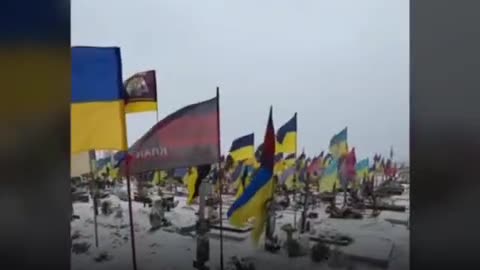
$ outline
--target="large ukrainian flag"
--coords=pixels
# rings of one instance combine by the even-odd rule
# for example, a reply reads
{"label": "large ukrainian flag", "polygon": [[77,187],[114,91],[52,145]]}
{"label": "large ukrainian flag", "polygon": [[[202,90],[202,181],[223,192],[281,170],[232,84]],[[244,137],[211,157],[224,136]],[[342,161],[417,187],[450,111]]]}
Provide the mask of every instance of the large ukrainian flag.
{"label": "large ukrainian flag", "polygon": [[334,187],[338,187],[340,186],[340,182],[338,172],[338,159],[333,159],[329,164],[324,171],[323,175],[320,180],[319,187],[319,191],[322,192],[332,192],[334,191]]}
{"label": "large ukrainian flag", "polygon": [[276,153],[282,153],[287,154],[296,153],[297,151],[296,146],[297,148],[297,112],[291,119],[278,129],[277,134],[277,140]]}
{"label": "large ukrainian flag", "polygon": [[240,227],[244,225],[248,222],[250,218],[255,218],[254,228],[252,232],[253,240],[257,243],[264,229],[267,216],[267,202],[272,199],[275,186],[272,180],[274,163],[275,143],[275,137],[272,116],[272,110],[270,107],[270,114],[261,155],[261,163],[260,167],[255,175],[240,197],[234,202],[228,211],[227,215],[231,224]]}
{"label": "large ukrainian flag", "polygon": [[117,47],[72,47],[72,93],[71,116],[71,154],[87,151],[94,149],[103,150],[127,150],[123,85],[122,78],[120,49]]}
{"label": "large ukrainian flag", "polygon": [[238,138],[233,141],[230,150],[230,154],[234,161],[240,161],[244,160],[249,159],[255,156],[254,153],[255,152],[254,145],[254,135],[253,133]]}
{"label": "large ukrainian flag", "polygon": [[334,158],[338,158],[346,154],[348,154],[347,133],[347,127],[345,127],[341,132],[333,136],[330,142],[329,148],[330,152]]}

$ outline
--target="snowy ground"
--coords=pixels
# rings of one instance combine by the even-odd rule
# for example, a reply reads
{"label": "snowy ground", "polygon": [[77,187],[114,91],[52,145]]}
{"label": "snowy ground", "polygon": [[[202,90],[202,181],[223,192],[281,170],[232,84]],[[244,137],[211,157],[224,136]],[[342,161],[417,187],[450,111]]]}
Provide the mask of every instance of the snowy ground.
{"label": "snowy ground", "polygon": [[[75,248],[80,245],[89,245],[88,252],[72,253],[72,270],[107,269],[132,269],[131,248],[127,202],[122,201],[112,195],[106,199],[121,207],[123,213],[122,217],[116,217],[115,213],[107,217],[101,215],[97,216],[99,241],[99,248],[95,247],[92,203],[74,203],[74,213],[80,216],[79,220],[72,221],[71,231]],[[196,241],[194,237],[177,233],[173,228],[151,232],[148,217],[150,208],[143,208],[143,204],[133,202],[133,208],[134,228],[137,253],[138,270],[161,269],[193,269],[192,264],[195,254]],[[409,231],[406,226],[384,219],[408,220],[409,212],[408,207],[406,213],[398,213],[383,211],[379,217],[360,220],[344,220],[327,218],[324,209],[316,209],[320,216],[314,223],[315,232],[337,232],[349,235],[353,238],[364,239],[382,239],[393,243],[388,269],[398,270],[409,269]],[[277,254],[271,254],[263,250],[263,246],[253,247],[250,237],[243,241],[224,239],[224,257],[227,262],[231,256],[248,257],[254,262],[257,269],[331,269],[327,263],[313,263],[309,256],[297,258],[288,258],[283,250]],[[176,197],[180,204],[172,211],[166,213],[166,217],[173,223],[173,227],[182,227],[193,225],[196,219],[195,213],[196,206],[190,207],[185,205],[185,198]],[[212,237],[210,241],[210,261],[211,269],[219,269],[219,239]],[[280,231],[281,224],[293,223],[295,213],[291,210],[285,210],[277,220],[277,233],[282,240],[286,234]],[[348,269],[386,269],[366,262],[353,261]],[[368,251],[373,252],[383,246],[375,246],[375,241],[366,242],[364,247],[359,240],[356,247]],[[391,198],[397,203],[409,206],[409,195],[402,195]],[[223,214],[227,213],[228,203],[225,203]],[[300,220],[300,212],[295,216]]]}

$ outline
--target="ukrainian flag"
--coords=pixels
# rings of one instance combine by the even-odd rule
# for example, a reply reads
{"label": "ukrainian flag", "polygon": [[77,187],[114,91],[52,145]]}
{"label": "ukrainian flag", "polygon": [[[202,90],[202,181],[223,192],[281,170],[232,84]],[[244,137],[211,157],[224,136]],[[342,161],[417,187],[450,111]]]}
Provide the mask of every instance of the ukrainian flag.
{"label": "ukrainian flag", "polygon": [[270,113],[262,151],[261,156],[261,165],[259,169],[255,174],[251,182],[244,191],[242,195],[233,203],[227,213],[230,223],[238,227],[242,226],[249,221],[249,219],[254,218],[255,220],[254,228],[252,232],[253,240],[257,243],[263,231],[267,215],[267,203],[272,199],[275,186],[274,180],[272,182],[275,148],[275,137],[272,116],[272,110],[270,107]]}
{"label": "ukrainian flag", "polygon": [[345,127],[341,132],[333,136],[330,142],[329,148],[330,152],[334,158],[338,158],[346,154],[348,154],[347,133],[347,127]]}
{"label": "ukrainian flag", "polygon": [[356,174],[358,178],[363,179],[366,175],[368,178],[369,168],[369,159],[367,158],[360,161],[356,164]]}
{"label": "ukrainian flag", "polygon": [[364,179],[368,179],[369,175],[369,159],[367,158],[362,160],[361,160],[357,163],[355,167],[356,173],[356,178],[354,184],[354,188],[359,188],[361,183],[363,180]]}
{"label": "ukrainian flag", "polygon": [[116,47],[103,48],[97,47],[72,47],[72,93],[71,116],[71,153],[77,153],[87,151],[94,149],[111,150],[127,150],[123,85],[122,78],[120,49]]}
{"label": "ukrainian flag", "polygon": [[232,143],[230,150],[230,154],[233,159],[233,160],[238,161],[249,159],[255,156],[254,153],[255,152],[254,145],[254,135],[253,133],[241,137],[234,140]]}
{"label": "ukrainian flag", "polygon": [[340,183],[338,171],[338,159],[333,159],[329,164],[324,171],[323,175],[320,180],[319,187],[319,191],[322,192],[332,192],[334,191],[334,187],[339,187]]}
{"label": "ukrainian flag", "polygon": [[296,150],[297,144],[297,112],[291,119],[278,129],[277,134],[277,146],[276,153],[286,153],[284,154],[296,153],[297,149]]}

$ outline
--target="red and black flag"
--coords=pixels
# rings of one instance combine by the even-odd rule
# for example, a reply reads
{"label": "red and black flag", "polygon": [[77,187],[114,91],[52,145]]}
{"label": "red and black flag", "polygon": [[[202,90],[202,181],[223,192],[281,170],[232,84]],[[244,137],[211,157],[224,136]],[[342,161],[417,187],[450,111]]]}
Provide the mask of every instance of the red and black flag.
{"label": "red and black flag", "polygon": [[157,89],[155,71],[150,69],[149,71],[141,72],[135,74],[125,81],[124,85],[125,91],[125,113],[133,113],[149,111],[157,111]]}
{"label": "red and black flag", "polygon": [[[136,142],[128,149],[130,158],[129,163],[130,174],[155,170],[164,170],[174,168],[183,168],[215,163],[219,161],[218,112],[218,98],[215,98],[185,107],[168,116],[156,124]],[[124,161],[121,165],[121,171],[125,174],[124,165]]]}

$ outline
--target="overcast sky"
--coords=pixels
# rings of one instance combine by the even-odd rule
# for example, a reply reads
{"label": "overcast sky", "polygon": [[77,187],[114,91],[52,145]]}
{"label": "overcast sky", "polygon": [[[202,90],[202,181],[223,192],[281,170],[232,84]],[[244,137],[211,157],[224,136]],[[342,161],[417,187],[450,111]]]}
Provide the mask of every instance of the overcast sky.
{"label": "overcast sky", "polygon": [[[356,147],[357,159],[372,157],[374,153],[388,154],[391,145],[394,149],[397,161],[409,161],[409,0],[363,0],[248,0],[236,1],[212,0],[72,0],[71,5],[71,45],[108,46],[121,46],[124,79],[136,72],[152,69],[157,70],[157,78],[160,119],[186,105],[214,97],[216,85],[220,86],[221,126],[222,152],[226,152],[235,138],[255,131],[256,145],[263,141],[269,107],[273,105],[274,126],[278,128],[298,111],[298,143],[300,151],[304,147],[308,155],[314,155],[327,148],[332,136],[348,125],[348,145]],[[128,115],[128,140],[131,145],[157,121],[154,112]]]}

